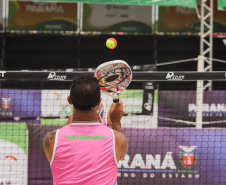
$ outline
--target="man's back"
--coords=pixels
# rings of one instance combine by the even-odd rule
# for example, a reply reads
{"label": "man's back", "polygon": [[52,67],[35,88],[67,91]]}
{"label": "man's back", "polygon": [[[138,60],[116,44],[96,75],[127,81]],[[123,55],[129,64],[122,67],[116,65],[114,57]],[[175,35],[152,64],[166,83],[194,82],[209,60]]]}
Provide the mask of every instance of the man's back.
{"label": "man's back", "polygon": [[115,149],[115,144],[114,135],[113,131],[104,125],[97,123],[73,123],[63,127],[56,132],[54,149],[51,163],[51,167],[53,178],[54,185],[66,185],[71,184],[96,185],[94,184],[103,185],[115,185],[117,178],[117,169]]}

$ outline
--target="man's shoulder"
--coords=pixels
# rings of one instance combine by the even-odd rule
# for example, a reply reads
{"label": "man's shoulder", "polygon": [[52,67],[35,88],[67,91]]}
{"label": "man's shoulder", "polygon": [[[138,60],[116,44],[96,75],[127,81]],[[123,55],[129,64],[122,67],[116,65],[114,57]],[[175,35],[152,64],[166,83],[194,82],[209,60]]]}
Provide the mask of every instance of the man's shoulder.
{"label": "man's shoulder", "polygon": [[43,141],[43,147],[46,154],[47,158],[49,162],[51,161],[53,149],[55,141],[56,130],[54,130],[50,132],[46,134],[46,135]]}
{"label": "man's shoulder", "polygon": [[56,132],[58,130],[54,130],[46,134],[43,141],[44,149],[45,149],[51,145],[54,144],[55,140]]}

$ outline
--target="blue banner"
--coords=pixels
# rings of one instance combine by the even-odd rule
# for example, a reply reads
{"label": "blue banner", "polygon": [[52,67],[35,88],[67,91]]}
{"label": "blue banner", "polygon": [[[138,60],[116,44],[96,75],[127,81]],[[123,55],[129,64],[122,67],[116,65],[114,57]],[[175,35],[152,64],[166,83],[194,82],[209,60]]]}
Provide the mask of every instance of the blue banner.
{"label": "blue banner", "polygon": [[[118,163],[118,185],[131,184],[135,185],[146,184],[168,184],[199,185],[203,184],[208,185],[225,183],[226,159],[226,147],[225,143],[226,139],[226,129],[200,129],[178,128],[139,129],[135,128],[123,128],[124,132],[128,140],[128,152],[123,160]],[[32,179],[33,184],[52,184],[51,170],[43,150],[42,142],[36,142],[37,140],[42,141],[46,133],[63,126],[44,125],[32,124],[28,125],[29,133],[29,179]],[[41,171],[44,169],[44,173],[37,173],[37,171]]]}
{"label": "blue banner", "polygon": [[[9,89],[1,89],[0,92],[0,99],[1,103],[0,112],[0,117],[3,122],[5,122],[4,119],[5,118],[7,119],[12,118],[12,121],[20,121],[21,118],[36,117],[40,117],[41,111],[41,90],[29,90]],[[32,123],[38,123],[41,121],[35,120],[28,120],[27,123],[31,122]],[[24,118],[22,122],[25,122]]]}
{"label": "blue banner", "polygon": [[173,129],[168,128],[152,129],[133,129],[124,129],[129,143],[128,152],[125,158],[118,163],[118,184],[141,184],[141,182],[144,184],[169,184],[198,185],[203,184],[207,185],[218,184],[225,184],[226,158],[226,145],[224,144],[226,140],[226,129],[181,129],[177,128]]}

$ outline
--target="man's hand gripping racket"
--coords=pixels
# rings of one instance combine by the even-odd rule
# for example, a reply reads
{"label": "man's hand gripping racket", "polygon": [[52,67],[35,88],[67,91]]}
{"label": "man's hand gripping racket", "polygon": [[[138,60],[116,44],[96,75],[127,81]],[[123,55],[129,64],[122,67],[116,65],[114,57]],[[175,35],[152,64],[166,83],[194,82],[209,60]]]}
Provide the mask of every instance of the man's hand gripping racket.
{"label": "man's hand gripping racket", "polygon": [[109,96],[111,96],[113,98],[113,102],[116,104],[119,100],[119,95],[127,88],[130,83],[132,79],[132,73],[131,69],[128,64],[124,61],[120,60],[115,60],[107,62],[106,62],[98,66],[95,72],[95,76],[99,81],[101,91]]}

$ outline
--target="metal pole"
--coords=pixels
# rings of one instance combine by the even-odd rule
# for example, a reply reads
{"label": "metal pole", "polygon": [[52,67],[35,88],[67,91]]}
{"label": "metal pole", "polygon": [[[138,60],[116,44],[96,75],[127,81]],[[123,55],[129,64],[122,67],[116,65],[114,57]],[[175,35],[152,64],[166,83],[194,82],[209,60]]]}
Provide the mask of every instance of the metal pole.
{"label": "metal pole", "polygon": [[[204,71],[212,71],[212,66],[213,40],[213,0],[209,0],[210,4],[211,5],[206,4],[208,3],[207,0],[201,0],[201,12],[200,31],[200,55],[205,57],[204,60]],[[207,90],[212,90],[212,82],[210,79],[206,84],[204,89],[207,88],[209,89]]]}
{"label": "metal pole", "polygon": [[[198,80],[197,82],[196,99],[196,128],[202,128],[203,120],[203,115],[202,117],[203,109],[203,92],[204,88],[203,87],[204,83],[203,80]],[[205,59],[204,57],[200,55],[198,58],[198,72],[204,72],[204,59]]]}

